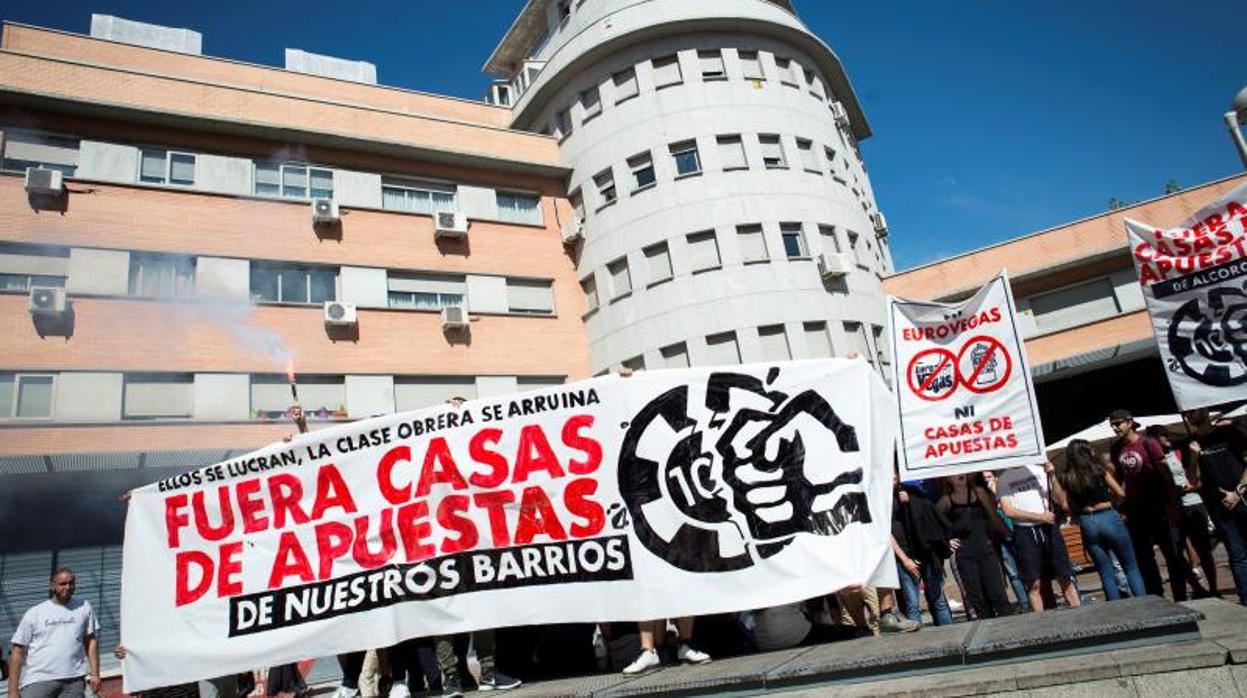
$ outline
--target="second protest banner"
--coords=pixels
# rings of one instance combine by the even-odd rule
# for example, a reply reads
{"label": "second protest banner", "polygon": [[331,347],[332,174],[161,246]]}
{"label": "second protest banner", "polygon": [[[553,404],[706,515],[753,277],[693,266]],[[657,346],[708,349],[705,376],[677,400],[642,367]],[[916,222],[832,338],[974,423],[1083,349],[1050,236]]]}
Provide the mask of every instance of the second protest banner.
{"label": "second protest banner", "polygon": [[126,525],[122,594],[125,688],[129,692],[395,643],[404,639],[515,625],[640,620],[760,608],[802,600],[850,585],[896,585],[890,538],[893,401],[881,379],[863,361],[821,360],[608,376],[525,394],[487,398],[335,426],[132,491]]}
{"label": "second protest banner", "polygon": [[893,362],[893,382],[898,400],[900,472],[902,479],[918,479],[1044,462],[1043,438],[1030,370],[1015,318],[1014,306],[1007,275],[1003,272],[962,304],[944,304],[889,297],[888,303]]}

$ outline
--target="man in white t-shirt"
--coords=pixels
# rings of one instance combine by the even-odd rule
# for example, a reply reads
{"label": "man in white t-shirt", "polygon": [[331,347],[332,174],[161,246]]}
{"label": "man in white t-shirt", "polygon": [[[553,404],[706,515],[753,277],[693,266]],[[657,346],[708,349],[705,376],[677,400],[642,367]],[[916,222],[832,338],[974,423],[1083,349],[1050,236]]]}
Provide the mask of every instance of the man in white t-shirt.
{"label": "man in white t-shirt", "polygon": [[50,580],[50,599],[26,610],[11,640],[13,646],[9,662],[8,698],[81,698],[84,694],[84,681],[97,694],[100,688],[98,645],[96,637],[99,626],[90,604],[84,600],[73,599],[75,576],[71,569],[56,570]]}
{"label": "man in white t-shirt", "polygon": [[1025,466],[1004,470],[997,474],[997,494],[1003,513],[1014,521],[1013,535],[1015,559],[1033,611],[1041,613],[1044,607],[1040,585],[1056,579],[1070,607],[1080,606],[1080,596],[1073,582],[1072,570],[1062,536],[1057,526],[1049,495],[1047,467]]}

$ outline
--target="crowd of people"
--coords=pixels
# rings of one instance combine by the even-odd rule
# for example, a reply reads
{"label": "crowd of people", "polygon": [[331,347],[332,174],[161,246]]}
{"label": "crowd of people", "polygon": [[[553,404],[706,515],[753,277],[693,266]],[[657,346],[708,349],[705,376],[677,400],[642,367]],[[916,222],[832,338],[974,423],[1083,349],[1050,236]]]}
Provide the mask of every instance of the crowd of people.
{"label": "crowd of people", "polygon": [[[1163,557],[1170,596],[1175,600],[1221,595],[1213,553],[1216,544],[1224,545],[1238,601],[1247,606],[1247,434],[1232,422],[1214,420],[1205,408],[1183,414],[1187,428],[1180,436],[1157,426],[1144,431],[1127,410],[1115,410],[1108,419],[1116,439],[1099,454],[1090,442],[1074,439],[1054,463],[905,483],[893,476],[892,546],[899,582],[898,589],[855,587],[800,602],[718,616],[623,623],[487,630],[461,636],[409,639],[389,648],[346,653],[338,657],[343,677],[335,698],[408,698],[414,694],[461,696],[466,688],[503,691],[522,683],[498,669],[501,664],[526,677],[549,677],[603,669],[638,675],[669,662],[704,663],[720,655],[781,649],[883,633],[918,631],[926,621],[937,626],[953,623],[958,615],[974,621],[1086,603],[1061,532],[1061,522],[1076,523],[1099,578],[1104,600],[1166,592],[1155,550]],[[29,609],[13,635],[7,698],[77,698],[100,685],[96,618],[88,602],[73,598],[74,572],[63,568],[51,576],[48,601]],[[156,691],[166,698],[232,698],[250,693],[255,682],[246,674]],[[296,665],[268,670],[266,693],[298,697],[307,690]],[[946,571],[951,571],[961,602],[945,594]],[[470,646],[478,669],[468,671]]]}

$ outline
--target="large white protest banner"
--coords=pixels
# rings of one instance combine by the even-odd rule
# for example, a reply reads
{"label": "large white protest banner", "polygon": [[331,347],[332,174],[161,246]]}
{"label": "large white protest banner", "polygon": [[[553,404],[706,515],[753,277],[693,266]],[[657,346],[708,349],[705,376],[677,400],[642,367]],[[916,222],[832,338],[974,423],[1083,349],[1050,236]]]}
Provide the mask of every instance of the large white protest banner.
{"label": "large white protest banner", "polygon": [[1247,185],[1240,185],[1172,228],[1163,229],[1127,219],[1126,226],[1132,254],[1159,349],[1176,403],[1183,410],[1247,399]]}
{"label": "large white protest banner", "polygon": [[1013,299],[1006,272],[1002,272],[968,300],[956,305],[888,298],[889,333],[893,357],[893,384],[896,388],[900,429],[900,474],[903,479],[918,479],[1044,462],[1043,436],[1030,370],[1016,322]]}
{"label": "large white protest banner", "polygon": [[390,646],[400,639],[522,624],[640,620],[764,607],[808,598],[852,584],[896,584],[890,543],[891,457],[895,435],[894,402],[882,380],[861,360],[818,360],[608,376],[520,395],[502,396],[343,424],[138,489],[131,496],[126,524],[122,601],[125,689],[134,691],[356,649]]}

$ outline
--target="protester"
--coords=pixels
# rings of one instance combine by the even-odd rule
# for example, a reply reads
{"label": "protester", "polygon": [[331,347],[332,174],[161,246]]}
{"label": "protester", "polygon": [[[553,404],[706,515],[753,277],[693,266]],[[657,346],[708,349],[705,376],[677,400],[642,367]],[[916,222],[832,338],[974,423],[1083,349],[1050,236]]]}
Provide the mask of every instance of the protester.
{"label": "protester", "polygon": [[441,670],[436,658],[434,642],[432,638],[410,638],[390,647],[388,651],[390,684],[387,698],[405,698],[422,689],[426,691],[428,696],[443,692]]}
{"label": "protester", "polygon": [[1004,513],[1000,506],[997,491],[997,480],[994,472],[989,470],[982,473],[984,483],[996,499],[997,513],[1006,528],[1005,538],[997,543],[996,549],[1001,561],[1004,574],[1014,596],[1017,611],[1026,612],[1030,611],[1029,598],[1024,585],[1021,579],[1014,552],[1014,521]]}
{"label": "protester", "polygon": [[342,680],[335,694],[335,698],[360,698],[361,694],[359,686],[359,680],[362,673],[366,650],[343,653],[336,656],[342,675]]}
{"label": "protester", "polygon": [[920,624],[922,619],[919,601],[919,585],[921,584],[935,625],[947,625],[953,622],[950,608],[944,593],[944,562],[950,555],[948,521],[931,502],[924,497],[921,492],[902,485],[894,472],[894,495],[892,521],[892,545],[898,568],[902,611],[909,620]]}
{"label": "protester", "polygon": [[1212,536],[1213,525],[1196,486],[1191,483],[1192,478],[1198,482],[1198,476],[1194,474],[1195,464],[1176,447],[1169,429],[1161,424],[1146,427],[1145,435],[1155,439],[1161,445],[1170,474],[1180,499],[1181,510],[1179,524],[1184,544],[1183,552],[1188,563],[1188,580],[1195,598],[1218,596],[1215,561],[1213,557],[1214,542]]}
{"label": "protester", "polygon": [[1128,530],[1112,503],[1113,496],[1123,497],[1124,491],[1111,472],[1104,470],[1087,441],[1075,438],[1067,445],[1062,465],[1056,468],[1053,483],[1053,498],[1076,518],[1080,527],[1084,546],[1094,561],[1106,598],[1111,601],[1121,598],[1116,571],[1112,557],[1116,557],[1125,575],[1132,596],[1140,597],[1147,593],[1137,562]]}
{"label": "protester", "polygon": [[[623,669],[622,673],[628,675],[641,673],[660,667],[661,661],[657,652],[656,638],[666,636],[666,619],[639,623],[640,653],[636,659]],[[710,655],[693,647],[689,643],[693,633],[694,617],[682,617],[674,620],[677,635],[676,642],[677,649],[676,656],[677,661],[692,664],[701,664],[711,661]]]}
{"label": "protester", "polygon": [[11,639],[12,647],[9,660],[8,698],[79,698],[84,697],[84,682],[97,695],[101,687],[97,636],[99,625],[90,603],[86,600],[73,598],[76,579],[74,572],[66,567],[53,572],[49,582],[49,599],[27,610],[23,615]]}
{"label": "protester", "polygon": [[1044,609],[1042,590],[1045,580],[1055,580],[1070,607],[1079,607],[1081,600],[1073,581],[1072,572],[1064,542],[1058,530],[1048,493],[1047,474],[1044,468],[1036,466],[1023,466],[1008,469],[997,474],[997,491],[1002,510],[1015,522],[1014,537],[1019,572],[1025,586],[1032,611],[1041,613]]}
{"label": "protester", "polygon": [[1138,424],[1127,410],[1116,410],[1109,415],[1109,424],[1118,437],[1110,447],[1111,459],[1118,471],[1124,490],[1122,510],[1135,551],[1135,556],[1148,594],[1163,595],[1163,584],[1152,546],[1159,547],[1168,569],[1170,587],[1175,601],[1185,601],[1187,597],[1186,582],[1189,570],[1184,556],[1179,552],[1183,547],[1179,525],[1180,519],[1179,502],[1162,447],[1156,440],[1140,433]]}
{"label": "protester", "polygon": [[1247,494],[1247,436],[1236,426],[1211,423],[1207,408],[1187,411],[1184,416],[1193,431],[1192,435],[1180,445],[1188,452],[1188,462],[1197,463],[1196,484],[1224,542],[1231,572],[1241,604],[1247,605],[1247,505],[1243,502]]}
{"label": "protester", "polygon": [[1001,561],[996,551],[995,541],[1006,538],[1005,525],[997,514],[997,505],[994,496],[980,477],[957,474],[943,479],[944,493],[937,505],[940,511],[948,517],[956,537],[949,542],[954,552],[954,562],[959,571],[965,589],[967,610],[976,619],[992,618],[1009,615],[1013,612],[1005,590]]}

